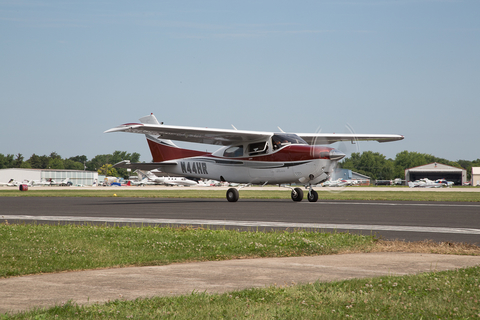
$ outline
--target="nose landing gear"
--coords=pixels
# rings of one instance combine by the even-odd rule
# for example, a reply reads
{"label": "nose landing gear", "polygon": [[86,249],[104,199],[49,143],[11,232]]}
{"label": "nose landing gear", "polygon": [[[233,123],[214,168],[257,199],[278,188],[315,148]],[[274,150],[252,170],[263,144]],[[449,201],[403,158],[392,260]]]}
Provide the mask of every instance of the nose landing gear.
{"label": "nose landing gear", "polygon": [[303,200],[303,191],[302,189],[297,187],[297,188],[292,189],[291,196],[291,197],[293,201],[299,202]]}
{"label": "nose landing gear", "polygon": [[318,193],[310,187],[310,188],[307,198],[309,202],[316,202],[318,199]]}

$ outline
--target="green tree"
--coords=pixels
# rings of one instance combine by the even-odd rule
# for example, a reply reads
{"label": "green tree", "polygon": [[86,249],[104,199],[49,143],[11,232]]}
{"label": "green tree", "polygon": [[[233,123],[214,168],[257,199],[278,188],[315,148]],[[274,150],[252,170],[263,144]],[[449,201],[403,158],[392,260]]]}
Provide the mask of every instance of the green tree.
{"label": "green tree", "polygon": [[359,153],[352,153],[351,157],[346,159],[340,164],[342,168],[351,170],[368,176],[373,179],[384,180],[389,180],[395,178],[395,174],[394,169],[393,160],[384,158],[386,157],[378,152],[366,151],[361,154]]}
{"label": "green tree", "polygon": [[76,170],[84,170],[84,163],[82,162],[74,161],[69,158],[70,159],[66,159],[62,162],[64,163],[64,167],[65,169]]}
{"label": "green tree", "polygon": [[0,154],[0,169],[9,168],[13,168],[14,166],[14,155],[12,154],[8,154],[6,155]]}
{"label": "green tree", "polygon": [[24,161],[24,156],[22,154],[18,153],[15,159],[14,163],[14,167],[16,168],[20,168],[22,165]]}
{"label": "green tree", "polygon": [[102,175],[109,176],[117,177],[118,175],[118,174],[115,168],[114,169],[112,164],[104,164],[98,171],[98,173]]}
{"label": "green tree", "polygon": [[78,156],[68,158],[68,160],[75,161],[73,162],[78,162],[84,164],[86,163],[88,159],[87,158],[85,155],[76,155]]}
{"label": "green tree", "polygon": [[[140,157],[140,153],[133,153],[131,154],[124,151],[116,151],[112,154],[107,154],[99,155],[95,156],[92,160],[87,162],[87,170],[96,171],[100,169],[103,165],[108,164],[112,165],[124,160],[129,160],[133,163],[139,162]],[[128,173],[126,169],[116,169],[117,175],[115,176],[125,177],[123,178],[128,178]]]}
{"label": "green tree", "polygon": [[49,161],[48,168],[51,169],[65,169],[64,163],[62,159],[60,158],[51,158]]}

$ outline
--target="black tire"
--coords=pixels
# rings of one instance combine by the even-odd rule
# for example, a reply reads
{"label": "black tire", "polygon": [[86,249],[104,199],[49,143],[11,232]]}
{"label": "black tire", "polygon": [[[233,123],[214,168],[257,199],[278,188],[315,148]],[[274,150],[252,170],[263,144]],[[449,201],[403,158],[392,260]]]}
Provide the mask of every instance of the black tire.
{"label": "black tire", "polygon": [[239,191],[237,189],[233,188],[230,188],[227,190],[226,197],[229,202],[234,202],[238,201],[239,197]]}
{"label": "black tire", "polygon": [[318,198],[318,194],[315,190],[311,190],[311,192],[309,192],[307,197],[309,202],[317,202]]}
{"label": "black tire", "polygon": [[300,188],[294,188],[294,190],[292,190],[291,197],[293,201],[297,201],[298,202],[303,200],[303,190]]}

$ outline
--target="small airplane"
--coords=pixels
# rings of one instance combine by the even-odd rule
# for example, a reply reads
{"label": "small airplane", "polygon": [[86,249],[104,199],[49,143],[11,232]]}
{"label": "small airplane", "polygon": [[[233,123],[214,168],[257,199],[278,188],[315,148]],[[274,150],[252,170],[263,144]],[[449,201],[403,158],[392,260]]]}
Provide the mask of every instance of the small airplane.
{"label": "small airplane", "polygon": [[443,184],[445,186],[450,188],[451,187],[455,184],[454,183],[453,181],[448,181],[445,179],[439,179],[435,180],[435,182]]}
{"label": "small airplane", "polygon": [[60,181],[57,182],[57,181],[53,179],[48,179],[50,180],[46,181],[50,183],[46,185],[55,186],[71,186],[73,183],[68,180],[71,178],[65,178],[64,180]]}
{"label": "small airplane", "polygon": [[165,176],[161,177],[157,176],[151,171],[145,171],[138,169],[135,172],[143,179],[147,178],[149,182],[153,182],[156,184],[162,184],[170,186],[192,186],[197,185],[197,182],[192,180],[187,179],[184,177],[175,177]]}
{"label": "small airplane", "polygon": [[128,180],[127,182],[127,186],[144,186],[148,184],[150,184],[147,177],[144,178],[139,181],[137,180]]}
{"label": "small airplane", "polygon": [[341,187],[348,186],[348,184],[346,180],[338,179],[336,180],[328,180],[322,183],[322,186],[325,187]]}
{"label": "small airplane", "polygon": [[11,179],[7,182],[1,182],[0,185],[10,187],[18,186],[23,183],[16,181],[18,180],[12,179]]}
{"label": "small airplane", "polygon": [[[214,179],[223,182],[235,182],[247,186],[253,184],[301,184],[308,188],[308,200],[315,203],[318,199],[318,193],[311,187],[329,179],[338,161],[346,156],[341,151],[321,145],[342,141],[367,141],[390,142],[404,139],[403,135],[389,134],[362,134],[296,133],[252,131],[229,129],[214,129],[198,127],[175,126],[160,124],[153,114],[140,118],[140,123],[128,123],[105,131],[105,133],[122,132],[145,134],[153,159],[152,163],[131,164],[129,168],[136,168],[149,170],[158,169],[167,173],[205,179]],[[218,150],[212,153],[181,148],[175,145],[171,140],[217,145],[222,146]],[[304,191],[298,187],[290,187],[292,201],[302,201]],[[226,197],[229,202],[236,202],[239,198],[239,190],[233,187],[227,190]]]}
{"label": "small airplane", "polygon": [[30,181],[33,187],[34,186],[47,186],[51,185],[50,182],[49,182],[45,180],[33,180],[31,181]]}
{"label": "small airplane", "polygon": [[25,180],[22,182],[20,182],[14,179],[10,179],[8,182],[4,183],[5,182],[0,182],[1,187],[2,186],[13,187],[17,187],[21,185],[26,185],[31,187],[32,185],[31,181],[27,180]]}
{"label": "small airplane", "polygon": [[431,179],[425,178],[423,178],[412,182],[410,181],[408,182],[408,186],[411,188],[419,187],[420,188],[440,188],[444,186],[445,186],[445,184],[440,182],[429,180]]}

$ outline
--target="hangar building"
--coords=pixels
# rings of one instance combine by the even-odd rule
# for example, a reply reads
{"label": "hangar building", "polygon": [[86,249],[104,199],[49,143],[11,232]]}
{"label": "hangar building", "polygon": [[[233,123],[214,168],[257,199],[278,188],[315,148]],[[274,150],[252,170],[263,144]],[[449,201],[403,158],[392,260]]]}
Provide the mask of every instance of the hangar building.
{"label": "hangar building", "polygon": [[431,180],[443,179],[454,182],[455,185],[461,185],[466,182],[466,176],[467,178],[466,170],[464,169],[442,164],[436,163],[432,163],[408,169],[405,170],[405,181],[413,181],[424,178],[427,178]]}
{"label": "hangar building", "polygon": [[52,179],[58,182],[68,178],[70,182],[72,182],[73,186],[82,185],[92,186],[95,180],[98,182],[99,177],[97,172],[90,171],[74,170],[46,169],[35,169],[13,168],[6,169],[0,169],[0,182],[7,182],[12,179],[22,183],[26,180],[30,181],[34,180],[39,181]]}
{"label": "hangar building", "polygon": [[471,184],[473,186],[480,186],[480,167],[472,167]]}

